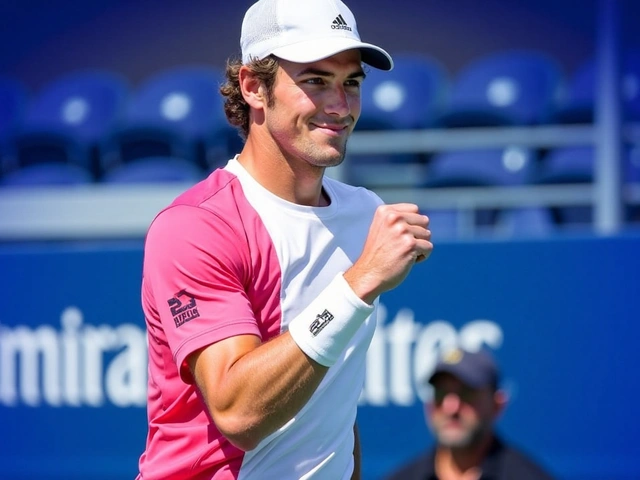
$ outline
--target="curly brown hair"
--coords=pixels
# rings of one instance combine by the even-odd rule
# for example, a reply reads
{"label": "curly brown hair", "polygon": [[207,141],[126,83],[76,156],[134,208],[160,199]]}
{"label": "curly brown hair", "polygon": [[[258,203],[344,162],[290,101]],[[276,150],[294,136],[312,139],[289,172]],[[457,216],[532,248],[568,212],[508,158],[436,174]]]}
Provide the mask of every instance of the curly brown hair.
{"label": "curly brown hair", "polygon": [[[238,58],[232,58],[227,61],[225,74],[226,76],[226,81],[220,88],[220,93],[225,97],[224,104],[224,108],[226,116],[230,124],[238,128],[241,137],[246,140],[249,133],[249,107],[242,95],[238,77],[240,68],[243,66],[242,60]],[[274,55],[261,60],[254,59],[248,65],[252,72],[265,87],[266,92],[267,106],[272,107],[274,103],[273,89],[279,64],[278,60]]]}

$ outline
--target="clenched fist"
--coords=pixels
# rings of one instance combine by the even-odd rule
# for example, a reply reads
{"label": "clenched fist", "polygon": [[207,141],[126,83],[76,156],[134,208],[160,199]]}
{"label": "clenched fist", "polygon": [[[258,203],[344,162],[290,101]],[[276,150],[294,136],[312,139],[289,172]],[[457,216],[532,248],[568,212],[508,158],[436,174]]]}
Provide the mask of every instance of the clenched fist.
{"label": "clenched fist", "polygon": [[376,211],[361,255],[351,268],[344,274],[345,278],[358,296],[368,303],[372,303],[380,294],[396,287],[406,278],[413,265],[427,259],[433,249],[428,217],[419,213],[418,205],[403,203],[399,204],[381,205]]}

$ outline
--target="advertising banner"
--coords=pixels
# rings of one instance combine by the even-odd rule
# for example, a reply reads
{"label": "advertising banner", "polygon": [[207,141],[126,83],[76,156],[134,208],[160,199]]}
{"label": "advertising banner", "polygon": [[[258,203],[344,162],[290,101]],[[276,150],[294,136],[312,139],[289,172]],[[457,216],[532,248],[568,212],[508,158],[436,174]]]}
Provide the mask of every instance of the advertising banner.
{"label": "advertising banner", "polygon": [[[358,421],[361,436],[364,480],[377,480],[432,445],[433,440],[424,421],[423,402],[431,393],[424,383],[442,349],[454,346],[492,349],[502,371],[502,385],[510,399],[497,427],[501,435],[533,456],[560,479],[640,479],[640,417],[633,412],[640,393],[640,287],[640,237],[594,238],[529,241],[454,243],[436,245],[430,260],[415,267],[404,284],[380,298],[383,312],[368,354],[367,375],[361,397]],[[6,299],[0,313],[0,479],[134,479],[146,437],[146,337],[140,301],[142,250],[141,243],[6,247],[0,249],[0,283]]]}

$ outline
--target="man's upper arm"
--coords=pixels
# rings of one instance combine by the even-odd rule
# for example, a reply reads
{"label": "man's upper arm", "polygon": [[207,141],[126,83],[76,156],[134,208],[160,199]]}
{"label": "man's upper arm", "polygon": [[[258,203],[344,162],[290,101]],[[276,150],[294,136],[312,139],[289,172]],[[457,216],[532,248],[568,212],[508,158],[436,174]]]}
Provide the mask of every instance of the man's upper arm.
{"label": "man's upper arm", "polygon": [[259,346],[262,343],[259,337],[252,335],[240,335],[227,338],[203,348],[190,354],[186,360],[196,384],[205,398],[205,400],[209,400],[208,393],[216,390],[216,386],[223,382],[226,374],[231,367],[242,357]]}
{"label": "man's upper arm", "polygon": [[244,287],[245,273],[248,268],[245,252],[236,232],[225,222],[209,211],[194,206],[177,206],[164,211],[153,223],[148,233],[145,247],[144,280],[149,283],[154,301],[152,305],[144,310],[156,309],[174,359],[184,380],[191,383],[191,373],[186,364],[186,356],[207,346],[238,335],[260,336],[260,332]]}

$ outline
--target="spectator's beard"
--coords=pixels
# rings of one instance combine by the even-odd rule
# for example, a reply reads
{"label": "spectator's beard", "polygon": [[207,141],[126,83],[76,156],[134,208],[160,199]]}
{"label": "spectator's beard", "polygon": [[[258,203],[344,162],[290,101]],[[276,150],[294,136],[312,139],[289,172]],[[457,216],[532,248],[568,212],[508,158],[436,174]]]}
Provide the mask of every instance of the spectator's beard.
{"label": "spectator's beard", "polygon": [[491,422],[489,421],[466,424],[458,419],[461,423],[461,427],[455,429],[449,428],[445,425],[437,426],[434,427],[434,433],[440,446],[453,449],[468,449],[480,444],[485,437],[487,433],[491,431]]}

